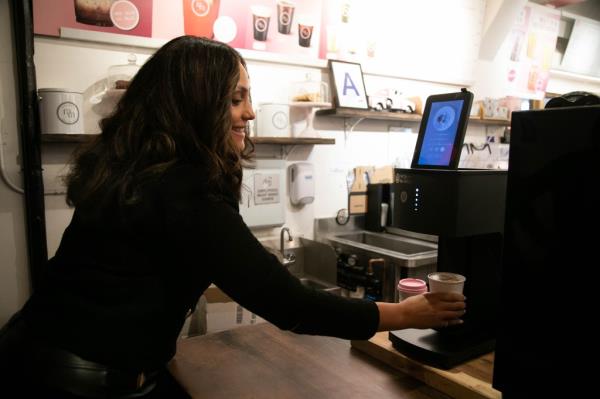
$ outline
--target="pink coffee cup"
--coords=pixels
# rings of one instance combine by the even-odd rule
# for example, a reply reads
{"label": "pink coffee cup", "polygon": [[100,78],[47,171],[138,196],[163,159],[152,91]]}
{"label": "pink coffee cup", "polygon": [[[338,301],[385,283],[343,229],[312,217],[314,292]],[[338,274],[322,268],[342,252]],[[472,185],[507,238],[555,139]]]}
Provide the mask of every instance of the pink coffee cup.
{"label": "pink coffee cup", "polygon": [[399,292],[400,301],[401,301],[411,296],[422,294],[427,292],[427,285],[424,281],[420,279],[410,278],[400,279],[397,288]]}

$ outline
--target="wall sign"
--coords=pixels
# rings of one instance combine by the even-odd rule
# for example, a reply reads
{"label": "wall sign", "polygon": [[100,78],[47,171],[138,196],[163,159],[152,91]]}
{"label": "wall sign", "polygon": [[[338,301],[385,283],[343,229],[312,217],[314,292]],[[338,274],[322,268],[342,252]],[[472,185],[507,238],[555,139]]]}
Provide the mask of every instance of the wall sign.
{"label": "wall sign", "polygon": [[518,19],[515,23],[508,39],[510,53],[506,77],[509,95],[516,97],[536,99],[543,99],[549,78],[549,73],[552,63],[552,59],[556,45],[558,34],[560,18],[560,12],[554,9],[533,4],[527,4],[522,10]]}
{"label": "wall sign", "polygon": [[279,174],[254,174],[254,200],[256,205],[280,203],[279,178]]}
{"label": "wall sign", "polygon": [[361,65],[357,63],[346,62],[333,60],[329,60],[328,66],[333,87],[333,96],[336,107],[354,108],[361,109],[368,109],[368,105]]}
{"label": "wall sign", "polygon": [[85,0],[33,0],[34,28],[34,33],[43,35],[60,36],[60,28],[73,28],[82,30],[148,37],[152,37],[153,0],[97,0],[93,1]]}

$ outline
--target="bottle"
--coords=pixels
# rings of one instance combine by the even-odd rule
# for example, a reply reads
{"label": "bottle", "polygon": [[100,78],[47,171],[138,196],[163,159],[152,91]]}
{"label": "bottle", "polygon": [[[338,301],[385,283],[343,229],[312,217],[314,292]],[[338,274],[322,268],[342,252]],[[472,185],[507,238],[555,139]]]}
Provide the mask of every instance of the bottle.
{"label": "bottle", "polygon": [[351,4],[351,0],[343,0],[341,6],[341,21],[344,23],[348,23],[350,19]]}

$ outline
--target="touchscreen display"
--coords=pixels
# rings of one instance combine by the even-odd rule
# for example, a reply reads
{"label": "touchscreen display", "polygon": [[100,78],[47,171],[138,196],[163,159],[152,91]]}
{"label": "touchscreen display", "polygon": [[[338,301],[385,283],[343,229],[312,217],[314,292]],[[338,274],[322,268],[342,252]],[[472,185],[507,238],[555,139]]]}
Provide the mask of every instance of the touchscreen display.
{"label": "touchscreen display", "polygon": [[431,103],[431,108],[426,126],[422,144],[418,160],[418,165],[437,166],[450,166],[453,147],[457,133],[462,109],[464,104],[464,99],[459,100],[439,101]]}

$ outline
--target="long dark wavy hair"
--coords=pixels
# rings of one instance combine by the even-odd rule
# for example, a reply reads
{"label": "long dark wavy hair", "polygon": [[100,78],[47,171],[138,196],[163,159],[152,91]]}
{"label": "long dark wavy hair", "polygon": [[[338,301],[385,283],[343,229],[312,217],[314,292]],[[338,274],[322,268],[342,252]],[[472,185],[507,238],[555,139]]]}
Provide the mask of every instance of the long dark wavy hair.
{"label": "long dark wavy hair", "polygon": [[244,151],[240,153],[230,134],[232,127],[230,110],[233,93],[239,79],[239,65],[247,66],[239,53],[226,44],[194,36],[181,36],[170,41],[162,47],[141,67],[111,115],[100,122],[101,135],[75,153],[72,169],[66,178],[68,204],[77,207],[97,207],[116,197],[120,206],[134,204],[140,201],[145,185],[158,179],[166,170],[178,163],[201,165],[206,171],[207,182],[217,190],[226,190],[239,198],[242,181],[242,163],[250,160],[254,147],[246,136]]}

